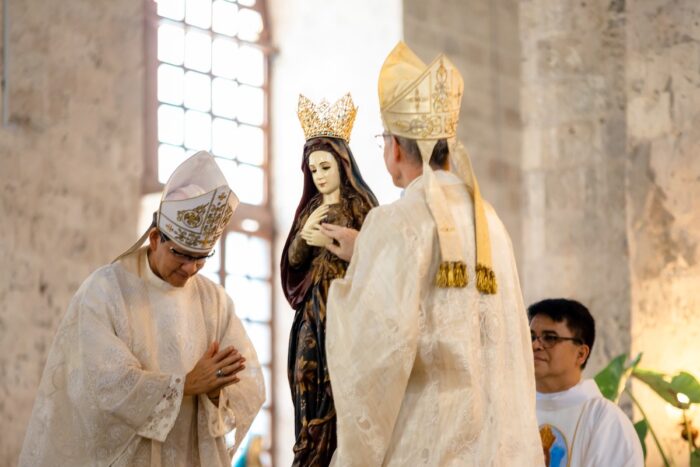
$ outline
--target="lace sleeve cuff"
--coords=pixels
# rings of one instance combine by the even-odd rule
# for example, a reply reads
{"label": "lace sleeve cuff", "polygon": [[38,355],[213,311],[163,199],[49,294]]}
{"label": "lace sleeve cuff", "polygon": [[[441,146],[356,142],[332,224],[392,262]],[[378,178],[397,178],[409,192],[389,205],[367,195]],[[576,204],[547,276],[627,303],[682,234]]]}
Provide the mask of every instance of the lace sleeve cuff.
{"label": "lace sleeve cuff", "polygon": [[211,437],[215,438],[223,436],[234,429],[236,425],[236,419],[234,411],[228,399],[228,391],[221,390],[219,394],[219,400],[218,407],[213,403],[205,393],[199,396],[200,405],[204,410],[208,431]]}
{"label": "lace sleeve cuff", "polygon": [[182,375],[173,375],[163,393],[161,399],[148,417],[146,421],[136,433],[143,437],[163,442],[172,428],[178,416],[184,393],[184,383],[185,377]]}

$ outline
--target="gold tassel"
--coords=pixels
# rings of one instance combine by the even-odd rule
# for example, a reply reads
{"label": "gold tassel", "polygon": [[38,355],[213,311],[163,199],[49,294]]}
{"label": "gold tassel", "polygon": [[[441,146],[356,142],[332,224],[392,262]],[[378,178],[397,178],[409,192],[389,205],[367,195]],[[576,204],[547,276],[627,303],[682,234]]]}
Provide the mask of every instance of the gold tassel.
{"label": "gold tassel", "polygon": [[462,262],[442,262],[439,267],[436,277],[436,286],[442,288],[461,288],[466,287],[468,280],[466,268],[466,264]]}
{"label": "gold tassel", "polygon": [[481,264],[477,264],[476,270],[476,274],[477,278],[476,281],[477,289],[481,292],[487,294],[497,294],[498,287],[495,275],[492,269]]}

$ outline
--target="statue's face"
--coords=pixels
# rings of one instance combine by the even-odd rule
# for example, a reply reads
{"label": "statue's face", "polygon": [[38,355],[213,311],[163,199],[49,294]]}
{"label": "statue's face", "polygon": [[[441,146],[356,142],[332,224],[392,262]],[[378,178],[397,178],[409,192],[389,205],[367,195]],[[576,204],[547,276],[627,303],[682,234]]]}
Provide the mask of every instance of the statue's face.
{"label": "statue's face", "polygon": [[325,195],[331,194],[340,189],[340,176],[338,164],[334,156],[330,153],[326,151],[313,151],[308,158],[308,165],[314,183],[319,192]]}

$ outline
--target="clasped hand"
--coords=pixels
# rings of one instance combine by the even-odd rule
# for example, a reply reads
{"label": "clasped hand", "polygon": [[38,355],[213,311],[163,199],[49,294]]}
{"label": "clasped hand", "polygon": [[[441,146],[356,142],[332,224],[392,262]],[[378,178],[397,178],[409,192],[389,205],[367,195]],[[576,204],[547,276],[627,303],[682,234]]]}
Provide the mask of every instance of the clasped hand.
{"label": "clasped hand", "polygon": [[237,374],[245,368],[245,358],[232,345],[220,351],[219,350],[219,344],[215,341],[210,346],[192,370],[185,376],[184,393],[185,396],[193,395],[206,394],[214,401],[216,401],[220,390],[229,385],[239,382]]}
{"label": "clasped hand", "polygon": [[329,208],[329,205],[321,205],[312,212],[303,227],[301,233],[302,239],[309,245],[315,247],[324,247],[332,243],[332,239],[323,233],[321,230],[320,224],[328,212]]}

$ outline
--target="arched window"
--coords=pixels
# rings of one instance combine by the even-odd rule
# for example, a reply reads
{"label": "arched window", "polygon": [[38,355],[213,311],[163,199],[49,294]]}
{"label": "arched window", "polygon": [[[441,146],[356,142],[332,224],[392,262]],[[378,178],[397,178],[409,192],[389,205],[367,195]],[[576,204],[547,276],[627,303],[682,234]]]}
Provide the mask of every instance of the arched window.
{"label": "arched window", "polygon": [[268,390],[266,403],[256,420],[248,437],[261,436],[266,450],[271,450],[273,433],[272,376],[273,335],[272,322],[273,296],[271,283],[274,267],[272,250],[273,232],[269,192],[269,141],[268,120],[269,100],[268,81],[269,45],[264,0],[146,0],[147,102],[146,156],[143,187],[146,193],[158,192],[178,164],[198,150],[208,150],[214,155],[241,203],[230,225],[216,246],[216,254],[206,264],[201,273],[224,286],[236,305],[237,315],[242,319],[258,353]]}

